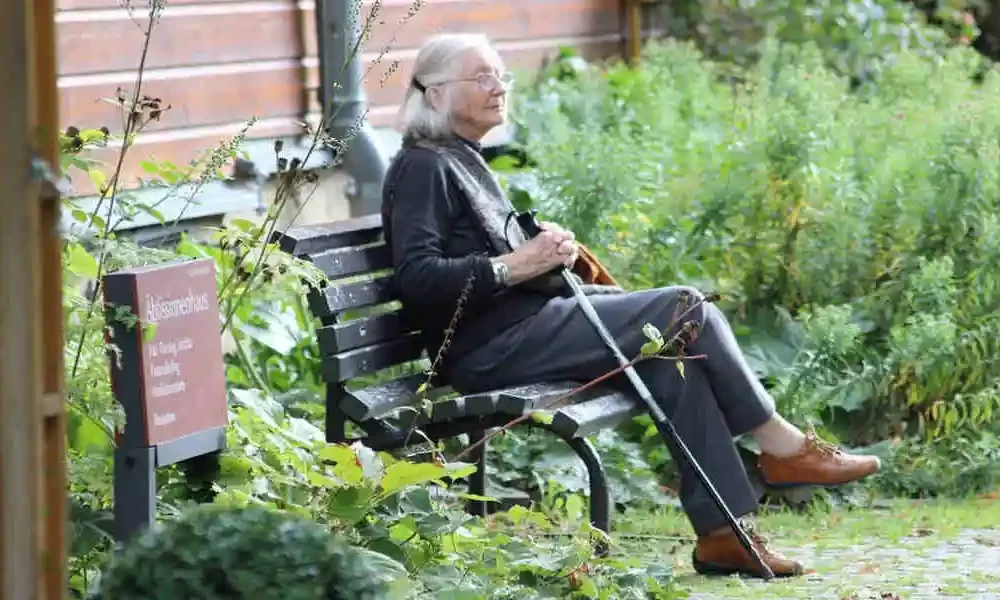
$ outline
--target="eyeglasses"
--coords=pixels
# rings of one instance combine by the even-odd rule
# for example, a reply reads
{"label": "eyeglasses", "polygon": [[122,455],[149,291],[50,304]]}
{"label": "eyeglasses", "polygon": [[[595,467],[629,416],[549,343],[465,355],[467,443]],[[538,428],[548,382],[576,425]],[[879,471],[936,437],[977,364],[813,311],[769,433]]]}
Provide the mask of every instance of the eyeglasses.
{"label": "eyeglasses", "polygon": [[514,77],[513,73],[507,72],[498,76],[492,73],[481,73],[471,78],[466,78],[449,80],[438,82],[440,84],[453,82],[474,81],[482,91],[491,91],[500,88],[507,89],[514,83]]}

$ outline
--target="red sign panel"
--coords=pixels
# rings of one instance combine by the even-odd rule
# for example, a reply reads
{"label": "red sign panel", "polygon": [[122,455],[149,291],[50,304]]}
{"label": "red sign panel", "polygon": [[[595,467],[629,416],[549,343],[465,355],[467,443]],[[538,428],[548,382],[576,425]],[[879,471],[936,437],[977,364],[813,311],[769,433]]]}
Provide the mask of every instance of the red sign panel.
{"label": "red sign panel", "polygon": [[[130,307],[140,322],[122,339],[115,340],[122,350],[122,370],[135,371],[137,379],[114,368],[113,373],[118,375],[115,388],[129,415],[129,401],[121,396],[130,389],[138,393],[146,444],[157,445],[207,429],[226,426],[227,422],[226,390],[214,261],[210,259],[195,260],[119,271],[106,276],[105,298],[113,305]],[[129,380],[133,385],[120,385]]]}

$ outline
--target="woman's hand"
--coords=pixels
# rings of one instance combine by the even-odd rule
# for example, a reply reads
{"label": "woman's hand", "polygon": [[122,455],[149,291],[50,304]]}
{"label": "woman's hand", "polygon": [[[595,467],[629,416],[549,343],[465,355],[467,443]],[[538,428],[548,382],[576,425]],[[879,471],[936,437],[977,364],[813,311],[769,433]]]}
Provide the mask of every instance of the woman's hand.
{"label": "woman's hand", "polygon": [[542,231],[535,237],[527,241],[512,252],[498,259],[507,264],[510,276],[510,285],[531,279],[561,266],[572,266],[579,255],[574,234],[554,224],[548,223],[539,223]]}
{"label": "woman's hand", "polygon": [[554,223],[546,222],[542,222],[538,224],[543,231],[550,231],[563,239],[560,245],[559,252],[564,258],[562,265],[571,268],[579,257],[579,248],[575,240],[575,235],[571,232]]}

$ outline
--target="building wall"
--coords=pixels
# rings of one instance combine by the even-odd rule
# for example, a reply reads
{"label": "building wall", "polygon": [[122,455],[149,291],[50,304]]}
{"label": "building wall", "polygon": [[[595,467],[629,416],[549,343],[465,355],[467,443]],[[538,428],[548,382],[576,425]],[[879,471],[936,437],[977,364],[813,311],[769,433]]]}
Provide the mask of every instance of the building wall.
{"label": "building wall", "polygon": [[[127,187],[138,177],[148,177],[139,163],[150,156],[184,165],[239,131],[251,118],[258,118],[247,138],[258,141],[255,155],[272,162],[265,140],[302,133],[301,120],[318,120],[318,63],[313,1],[300,0],[169,0],[153,32],[145,64],[143,92],[172,106],[140,134],[123,167]],[[620,0],[426,0],[411,18],[412,0],[382,0],[370,40],[364,45],[363,64],[372,66],[364,82],[369,101],[369,122],[378,127],[390,127],[405,89],[417,48],[427,36],[437,32],[474,31],[488,34],[512,68],[534,70],[564,45],[576,47],[587,57],[603,57],[620,53]],[[123,129],[122,109],[113,102],[118,87],[132,91],[143,42],[147,0],[131,0],[135,16],[119,5],[120,0],[58,0],[57,26],[61,125],[85,128],[106,126],[115,133]],[[92,194],[94,188],[83,174],[75,174],[73,181],[77,194]],[[369,15],[374,4],[367,0],[360,7],[362,17]],[[99,158],[114,158],[111,150],[94,153]]]}

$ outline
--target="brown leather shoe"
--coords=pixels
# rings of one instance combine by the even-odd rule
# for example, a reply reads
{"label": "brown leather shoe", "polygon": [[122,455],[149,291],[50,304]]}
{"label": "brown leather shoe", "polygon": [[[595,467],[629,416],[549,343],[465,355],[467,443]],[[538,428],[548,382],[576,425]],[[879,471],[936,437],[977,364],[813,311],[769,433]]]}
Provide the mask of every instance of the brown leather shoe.
{"label": "brown leather shoe", "polygon": [[809,485],[822,486],[835,486],[862,479],[880,470],[880,461],[877,456],[855,455],[847,454],[833,445],[818,438],[813,432],[806,434],[806,441],[798,453],[788,457],[780,458],[764,453],[760,455],[758,465],[765,483],[770,487],[782,488]]}
{"label": "brown leather shoe", "polygon": [[[763,577],[763,573],[732,531],[722,534],[699,537],[693,553],[693,565],[697,573],[704,575],[714,575],[725,576],[736,574]],[[744,522],[744,527],[757,551],[776,577],[787,577],[801,575],[804,570],[802,564],[770,550],[764,538],[755,532],[752,524]]]}

